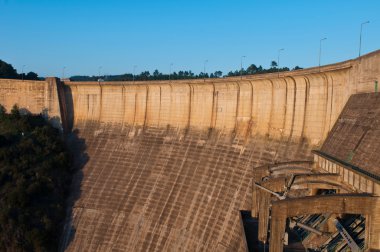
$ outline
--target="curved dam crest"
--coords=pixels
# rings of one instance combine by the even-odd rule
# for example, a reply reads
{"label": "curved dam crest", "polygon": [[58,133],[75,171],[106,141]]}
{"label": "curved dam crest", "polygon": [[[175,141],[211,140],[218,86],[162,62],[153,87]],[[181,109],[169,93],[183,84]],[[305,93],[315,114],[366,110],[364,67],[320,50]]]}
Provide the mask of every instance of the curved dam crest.
{"label": "curved dam crest", "polygon": [[[62,82],[54,78],[38,82],[14,80],[0,80],[0,102],[9,110],[15,103],[33,113],[43,113],[68,134],[75,134],[83,141],[87,158],[78,171],[73,186],[73,194],[77,194],[62,240],[62,250],[75,251],[245,251],[246,247],[239,210],[250,210],[252,203],[252,179],[255,175],[255,167],[263,164],[291,160],[312,160],[311,150],[320,147],[334,124],[351,94],[374,91],[374,81],[380,79],[380,50],[360,58],[319,68],[312,68],[299,71],[234,78],[184,81],[159,81],[128,83]],[[82,147],[74,142],[72,146],[74,151]]]}
{"label": "curved dam crest", "polygon": [[95,121],[103,123],[150,127],[164,127],[168,126],[176,128],[217,129],[238,135],[268,135],[275,138],[286,137],[296,140],[300,138],[306,138],[316,146],[326,135],[344,104],[345,99],[337,95],[333,96],[333,92],[343,95],[347,92],[344,84],[349,81],[343,70],[327,73],[318,73],[308,76],[288,76],[281,78],[258,80],[226,80],[211,82],[193,82],[134,84],[100,83],[66,83],[65,88],[71,90],[67,92],[73,100],[73,108],[70,114],[74,115],[72,125],[76,125],[82,121]]}

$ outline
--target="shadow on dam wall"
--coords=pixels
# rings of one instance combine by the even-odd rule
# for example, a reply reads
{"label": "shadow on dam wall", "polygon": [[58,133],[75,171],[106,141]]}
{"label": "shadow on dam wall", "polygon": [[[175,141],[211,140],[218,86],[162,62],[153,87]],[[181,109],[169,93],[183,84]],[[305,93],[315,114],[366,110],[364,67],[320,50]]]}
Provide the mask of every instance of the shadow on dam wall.
{"label": "shadow on dam wall", "polygon": [[75,237],[76,229],[72,224],[73,220],[73,211],[75,204],[81,196],[81,186],[84,176],[82,170],[90,158],[87,152],[86,140],[80,137],[80,129],[73,129],[74,116],[72,95],[70,87],[64,86],[57,79],[57,91],[59,100],[62,123],[62,129],[65,136],[66,143],[70,151],[71,158],[73,163],[73,179],[70,188],[70,195],[67,201],[67,207],[66,220],[63,229],[59,246],[59,251],[65,251],[74,238]]}
{"label": "shadow on dam wall", "polygon": [[72,224],[73,212],[73,208],[76,201],[80,198],[81,194],[81,185],[83,178],[83,168],[89,160],[89,156],[86,152],[86,146],[85,139],[79,137],[79,130],[75,130],[72,132],[66,132],[65,135],[66,145],[68,146],[72,162],[73,177],[70,188],[70,193],[69,197],[67,201],[67,208],[66,219],[65,223],[63,227],[63,233],[61,237],[60,243],[60,247],[59,251],[64,251],[69,243],[70,244],[73,239],[75,235],[76,229]]}
{"label": "shadow on dam wall", "polygon": [[70,86],[60,85],[61,87],[61,94],[60,96],[62,97],[60,103],[62,108],[61,110],[61,114],[65,114],[65,119],[61,120],[65,122],[65,123],[64,127],[67,132],[72,132],[73,128],[74,119],[75,115],[73,98],[72,91]]}

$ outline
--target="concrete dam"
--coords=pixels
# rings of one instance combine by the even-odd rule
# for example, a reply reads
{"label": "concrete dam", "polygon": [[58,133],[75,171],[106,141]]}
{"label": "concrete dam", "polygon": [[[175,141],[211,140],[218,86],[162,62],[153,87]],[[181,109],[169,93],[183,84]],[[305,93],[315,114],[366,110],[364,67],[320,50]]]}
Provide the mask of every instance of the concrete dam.
{"label": "concrete dam", "polygon": [[[62,250],[69,251],[248,251],[247,240],[240,211],[249,211],[259,219],[259,240],[270,245],[270,251],[281,251],[287,217],[317,213],[308,209],[298,212],[292,209],[292,204],[299,207],[309,204],[304,198],[277,201],[255,187],[255,181],[264,187],[263,176],[279,179],[277,166],[296,167],[315,171],[336,174],[334,178],[350,192],[358,193],[352,201],[361,205],[362,209],[346,206],[337,210],[333,207],[336,202],[351,200],[350,195],[344,194],[331,200],[329,195],[309,196],[314,206],[322,201],[331,202],[330,207],[321,208],[328,212],[360,214],[366,215],[365,246],[369,249],[380,249],[380,202],[376,196],[380,196],[379,137],[374,128],[378,123],[380,107],[376,97],[360,96],[377,91],[377,82],[380,78],[380,50],[359,58],[331,65],[288,72],[228,78],[199,80],[132,82],[72,82],[51,78],[41,81],[0,80],[0,103],[9,111],[14,104],[33,113],[42,113],[65,133],[75,156],[77,169],[72,187],[72,203],[61,243]],[[370,119],[365,132],[376,132],[362,137],[360,121]],[[363,110],[357,109],[359,104],[368,104]],[[368,199],[360,193],[372,194]],[[271,184],[272,190],[281,191]],[[292,166],[288,164],[308,164]],[[280,209],[288,209],[284,214]]]}

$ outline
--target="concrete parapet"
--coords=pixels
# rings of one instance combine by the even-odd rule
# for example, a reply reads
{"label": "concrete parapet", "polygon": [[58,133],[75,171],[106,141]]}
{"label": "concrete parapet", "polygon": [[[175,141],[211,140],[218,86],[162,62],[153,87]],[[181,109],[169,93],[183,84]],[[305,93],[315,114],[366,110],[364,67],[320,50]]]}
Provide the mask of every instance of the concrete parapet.
{"label": "concrete parapet", "polygon": [[348,166],[355,167],[357,172],[368,173],[367,176],[373,173],[373,179],[380,181],[380,171],[378,155],[380,151],[380,97],[378,93],[368,93],[364,94],[358,94],[351,96],[331,131],[331,133],[324,143],[318,155],[322,155],[332,157],[339,162],[344,163]]}

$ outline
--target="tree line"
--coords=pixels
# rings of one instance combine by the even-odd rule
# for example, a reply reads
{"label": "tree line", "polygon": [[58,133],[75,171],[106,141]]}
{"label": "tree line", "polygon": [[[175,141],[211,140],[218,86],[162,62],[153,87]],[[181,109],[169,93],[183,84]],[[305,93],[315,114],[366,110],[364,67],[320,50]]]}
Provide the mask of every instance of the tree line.
{"label": "tree line", "polygon": [[0,60],[0,78],[11,79],[16,79],[35,80],[39,80],[44,78],[40,78],[37,76],[39,75],[34,72],[28,72],[27,74],[23,73],[19,74],[16,70],[12,65],[4,61]]}
{"label": "tree line", "polygon": [[[279,72],[290,71],[291,68],[285,67],[279,68],[276,61],[272,61],[270,67],[266,69],[261,66],[262,65],[257,66],[254,64],[249,65],[247,68],[243,68],[239,70],[231,71],[224,75],[222,71],[216,71],[212,73],[207,73],[201,72],[198,74],[193,73],[191,70],[174,72],[170,74],[165,74],[160,72],[156,69],[152,74],[148,71],[144,71],[139,74],[133,75],[132,73],[128,73],[119,75],[112,75],[90,76],[85,76],[79,75],[70,77],[71,82],[72,81],[131,81],[164,80],[196,79],[213,78],[231,77],[235,76],[246,75],[253,75],[258,74]],[[292,70],[298,70],[303,68],[296,66]]]}
{"label": "tree line", "polygon": [[254,64],[249,65],[245,70],[244,68],[239,71],[240,70],[230,71],[226,76],[228,77],[244,75],[251,75],[268,73],[281,72],[287,71],[291,71],[304,69],[298,66],[297,66],[290,70],[290,68],[286,67],[279,68],[277,62],[275,61],[271,61],[270,68],[266,69],[261,66],[262,65],[257,66]]}
{"label": "tree line", "polygon": [[216,71],[213,73],[205,73],[201,72],[198,74],[193,73],[191,70],[173,72],[170,74],[165,74],[160,72],[156,69],[152,74],[148,71],[144,71],[139,74],[134,75],[130,73],[119,75],[112,75],[90,76],[74,76],[70,77],[70,81],[96,81],[100,80],[109,81],[130,81],[137,80],[135,81],[157,80],[170,80],[193,79],[214,78],[218,78],[222,77],[222,71]]}
{"label": "tree line", "polygon": [[[292,69],[285,67],[279,68],[276,61],[272,61],[269,68],[265,68],[260,65],[251,64],[246,68],[230,71],[224,75],[222,71],[216,71],[212,73],[207,73],[201,72],[196,74],[190,70],[183,70],[167,74],[163,73],[156,69],[153,73],[148,71],[144,71],[138,74],[127,73],[118,75],[106,75],[96,76],[78,75],[68,78],[72,81],[128,81],[167,80],[196,79],[213,78],[218,78],[251,75],[269,73],[303,69],[301,67],[297,66]],[[20,74],[14,69],[12,65],[0,60],[0,78],[33,80],[42,80],[43,78],[39,77],[37,73],[31,72],[26,74],[22,73]]]}

